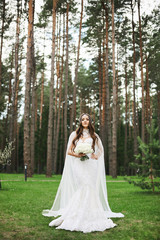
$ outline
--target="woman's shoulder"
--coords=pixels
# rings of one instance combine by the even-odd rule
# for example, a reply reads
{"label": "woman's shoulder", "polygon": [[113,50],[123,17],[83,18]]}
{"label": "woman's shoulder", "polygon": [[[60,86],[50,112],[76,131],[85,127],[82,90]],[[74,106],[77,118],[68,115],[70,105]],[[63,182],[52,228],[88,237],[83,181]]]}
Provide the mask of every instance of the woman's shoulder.
{"label": "woman's shoulder", "polygon": [[93,133],[96,135],[94,136],[99,137],[99,135],[95,132]]}
{"label": "woman's shoulder", "polygon": [[100,139],[99,135],[95,132],[94,133],[97,138],[96,140],[98,141]]}
{"label": "woman's shoulder", "polygon": [[75,137],[76,135],[76,131],[73,131],[70,135],[70,137]]}

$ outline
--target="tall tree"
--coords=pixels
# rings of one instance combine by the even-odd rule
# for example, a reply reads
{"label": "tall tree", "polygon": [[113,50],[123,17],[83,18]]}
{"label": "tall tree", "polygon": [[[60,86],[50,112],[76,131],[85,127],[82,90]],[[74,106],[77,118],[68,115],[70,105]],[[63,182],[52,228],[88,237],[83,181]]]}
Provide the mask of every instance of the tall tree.
{"label": "tall tree", "polygon": [[131,4],[132,18],[132,37],[133,53],[133,122],[134,132],[133,130],[134,138],[134,155],[137,155],[138,153],[138,148],[137,137],[137,133],[136,116],[136,96],[135,92],[136,88],[135,79],[136,74],[135,71],[136,60],[135,43],[135,31],[134,14],[133,0],[131,0]]}
{"label": "tall tree", "polygon": [[105,69],[105,73],[106,95],[106,115],[105,120],[106,118],[107,132],[108,148],[108,152],[109,168],[109,174],[112,175],[112,136],[111,129],[110,112],[110,97],[109,80],[109,51],[108,47],[109,37],[109,23],[108,6],[105,5],[103,1],[102,0],[102,5],[105,11],[105,22],[106,30],[105,43],[106,47],[105,58],[106,64]]}
{"label": "tall tree", "polygon": [[77,79],[78,75],[79,59],[80,49],[81,33],[82,25],[83,9],[83,0],[81,0],[81,14],[80,19],[79,34],[78,48],[77,51],[77,58],[75,70],[74,86],[73,93],[73,101],[71,114],[70,119],[70,134],[73,130],[73,123],[75,124],[76,107],[76,95]]}
{"label": "tall tree", "polygon": [[1,92],[2,78],[2,57],[3,43],[4,32],[4,28],[5,16],[6,4],[5,0],[3,0],[2,3],[3,3],[2,8],[3,9],[2,14],[2,19],[1,34],[1,39],[0,54],[0,94],[1,96]]}
{"label": "tall tree", "polygon": [[19,81],[19,77],[20,73],[19,68],[19,41],[20,27],[21,11],[20,7],[21,5],[21,1],[19,0],[17,0],[17,9],[16,24],[16,28],[15,53],[15,65],[14,63],[15,69],[15,74],[13,87],[12,94],[12,100],[11,115],[10,134],[10,140],[13,141],[14,141],[14,149],[12,153],[12,165],[11,163],[12,170],[13,172],[16,168],[16,149],[17,143],[16,145],[17,139],[17,109],[18,99]]}
{"label": "tall tree", "polygon": [[63,76],[64,54],[64,43],[65,27],[65,21],[64,21],[65,19],[63,15],[63,40],[62,55],[61,59],[62,59],[61,63],[60,76],[60,81],[59,92],[59,96],[58,113],[57,123],[56,130],[56,134],[55,132],[56,136],[55,143],[54,142],[55,146],[55,150],[54,163],[54,172],[57,173],[57,160],[58,144],[59,137],[60,127],[60,117],[61,113],[62,97],[62,84]]}
{"label": "tall tree", "polygon": [[127,139],[128,133],[127,135],[128,120],[128,100],[127,85],[128,85],[127,82],[128,78],[127,80],[127,61],[126,59],[125,66],[125,134],[124,149],[124,164],[125,170],[127,170],[128,162],[127,146],[127,141],[128,143]]}
{"label": "tall tree", "polygon": [[138,0],[138,12],[139,24],[139,28],[140,44],[140,51],[141,67],[141,80],[142,96],[142,109],[141,124],[141,137],[143,142],[145,142],[145,108],[144,93],[144,83],[143,68],[143,53],[142,38],[141,20],[140,9],[140,0]]}
{"label": "tall tree", "polygon": [[100,42],[98,57],[98,71],[99,87],[99,110],[100,126],[100,138],[102,135],[102,127],[101,129],[102,123],[101,125],[102,117],[102,112],[101,108],[102,104],[102,67],[101,56],[102,58],[101,54],[102,56],[101,51],[101,40]]}
{"label": "tall tree", "polygon": [[[106,53],[105,48],[105,35],[103,34],[104,35],[103,38],[103,55],[102,68],[103,72],[102,77],[102,107],[101,122],[101,126],[102,132],[101,134],[103,145],[106,146],[106,130],[105,132],[106,128],[105,120],[106,112],[106,81],[105,70],[106,66],[105,61],[106,60],[105,57]],[[104,148],[104,152],[106,149],[107,148]]]}
{"label": "tall tree", "polygon": [[26,164],[28,165],[28,169],[27,173],[28,177],[31,177],[32,176],[32,172],[30,146],[30,95],[31,79],[33,74],[32,61],[33,42],[33,36],[34,12],[34,6],[35,0],[29,0],[28,5],[28,30],[27,49],[27,53],[26,70],[26,74],[25,93],[25,99],[24,118],[24,164]]}
{"label": "tall tree", "polygon": [[[145,58],[146,64],[146,90],[145,105],[145,125],[148,124],[152,123],[151,122],[151,119],[152,115],[151,117],[150,104],[150,86],[149,81],[148,66],[148,60],[147,53]],[[149,137],[148,133],[149,132],[145,131],[145,135],[146,143],[148,143]]]}
{"label": "tall tree", "polygon": [[56,9],[58,1],[59,0],[53,0],[53,8],[52,17],[53,21],[52,26],[52,51],[51,68],[51,73],[50,90],[49,107],[49,111],[48,128],[47,146],[47,167],[46,176],[49,177],[52,175],[52,143],[53,131],[52,133],[53,127],[53,100],[54,82],[54,72],[55,54],[55,39],[56,21]]}
{"label": "tall tree", "polygon": [[[32,35],[33,40],[32,53],[32,76],[31,81],[32,89],[31,106],[31,118],[30,135],[31,151],[31,162],[32,174],[34,174],[34,169],[35,165],[34,161],[35,155],[35,118],[36,106],[35,102],[36,100],[36,65],[35,61],[34,44],[34,32]],[[33,8],[35,7],[33,4]],[[33,13],[34,15],[34,11],[33,9]]]}
{"label": "tall tree", "polygon": [[67,113],[68,103],[67,99],[69,98],[67,98],[68,92],[68,63],[69,53],[68,55],[69,49],[68,50],[69,46],[68,31],[68,26],[69,10],[69,3],[67,3],[66,20],[66,53],[65,70],[65,94],[64,101],[65,99],[64,114],[64,143],[65,141],[64,146],[64,151],[66,151],[67,145],[67,134],[68,136],[67,131]]}
{"label": "tall tree", "polygon": [[114,0],[111,0],[112,12],[112,62],[113,80],[113,100],[112,117],[112,177],[115,178],[117,177],[117,113],[116,98],[117,100],[116,91],[116,84],[115,67],[115,36],[114,19]]}

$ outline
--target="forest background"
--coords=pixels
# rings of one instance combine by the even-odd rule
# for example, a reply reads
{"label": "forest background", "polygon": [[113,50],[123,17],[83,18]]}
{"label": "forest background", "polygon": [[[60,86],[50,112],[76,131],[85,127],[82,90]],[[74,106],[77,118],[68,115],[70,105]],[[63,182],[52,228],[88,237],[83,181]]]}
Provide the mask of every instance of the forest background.
{"label": "forest background", "polygon": [[[152,10],[145,12],[146,6],[145,1],[136,0],[92,0],[69,1],[59,0],[47,0],[41,1],[35,0],[23,1],[19,0],[15,1],[1,0],[0,5],[1,26],[0,33],[1,44],[0,53],[0,149],[4,149],[7,143],[6,139],[13,142],[14,147],[11,158],[11,164],[2,171],[10,173],[20,173],[24,171],[24,165],[27,164],[28,169],[27,173],[30,178],[35,173],[45,173],[49,178],[53,173],[61,175],[63,168],[67,143],[69,135],[78,125],[80,113],[86,112],[90,114],[94,122],[95,130],[100,136],[104,145],[106,173],[114,177],[118,175],[133,175],[137,173],[130,167],[130,163],[137,161],[135,157],[139,152],[137,137],[140,136],[143,142],[147,143],[150,139],[145,127],[154,119],[155,125],[159,127],[156,138],[160,139],[160,20],[160,5],[157,0],[153,2]],[[36,8],[40,2],[42,7]]]}

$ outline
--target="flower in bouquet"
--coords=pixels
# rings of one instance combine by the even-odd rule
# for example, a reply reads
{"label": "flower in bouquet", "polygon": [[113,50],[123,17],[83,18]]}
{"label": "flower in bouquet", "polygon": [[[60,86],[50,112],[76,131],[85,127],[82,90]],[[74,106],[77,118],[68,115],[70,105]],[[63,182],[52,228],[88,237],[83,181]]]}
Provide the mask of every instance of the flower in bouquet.
{"label": "flower in bouquet", "polygon": [[79,159],[82,161],[87,160],[85,159],[89,159],[90,158],[86,155],[94,152],[93,151],[93,150],[90,144],[84,143],[79,143],[76,147],[74,151],[74,152],[78,154],[81,153],[85,154],[85,156],[83,156]]}

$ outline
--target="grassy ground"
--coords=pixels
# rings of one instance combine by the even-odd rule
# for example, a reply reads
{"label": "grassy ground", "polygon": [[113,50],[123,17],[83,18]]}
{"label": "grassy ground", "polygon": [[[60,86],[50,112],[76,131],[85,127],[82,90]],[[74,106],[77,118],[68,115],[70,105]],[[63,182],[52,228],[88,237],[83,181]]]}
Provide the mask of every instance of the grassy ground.
{"label": "grassy ground", "polygon": [[62,230],[56,230],[53,226],[51,229],[48,225],[53,218],[48,218],[41,215],[42,210],[51,207],[58,187],[61,176],[55,176],[46,179],[44,175],[36,175],[32,178],[29,178],[27,182],[24,182],[24,174],[1,174],[0,177],[2,180],[2,189],[0,192],[0,239],[4,240],[8,240],[12,239],[19,240],[70,240],[74,239],[79,240],[145,240],[160,240],[160,193],[155,193],[144,191],[125,182],[123,182],[123,177],[118,177],[113,183],[111,177],[107,177],[107,184],[110,207],[114,212],[122,212],[125,216],[125,218],[117,219],[112,219],[118,226],[112,229],[101,232],[95,232],[86,234],[79,232],[73,232]]}

